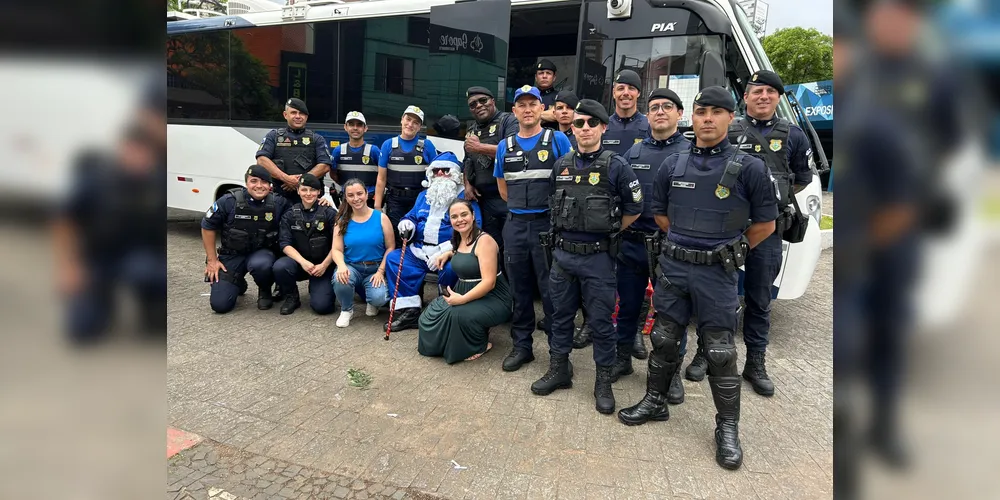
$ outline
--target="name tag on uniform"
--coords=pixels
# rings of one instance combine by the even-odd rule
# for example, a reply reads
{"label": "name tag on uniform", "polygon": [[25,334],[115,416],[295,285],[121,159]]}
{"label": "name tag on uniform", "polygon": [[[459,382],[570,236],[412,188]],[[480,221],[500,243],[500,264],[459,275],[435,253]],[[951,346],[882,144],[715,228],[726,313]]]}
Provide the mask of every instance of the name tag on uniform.
{"label": "name tag on uniform", "polygon": [[303,230],[301,226],[299,225],[292,225],[291,228],[293,230]]}
{"label": "name tag on uniform", "polygon": [[558,181],[571,181],[573,180],[573,176],[557,176],[556,179]]}
{"label": "name tag on uniform", "polygon": [[606,145],[616,145],[620,144],[620,140],[602,140],[602,143]]}
{"label": "name tag on uniform", "polygon": [[753,144],[740,144],[739,147],[739,149],[751,149],[753,148]]}
{"label": "name tag on uniform", "polygon": [[649,164],[632,164],[631,167],[632,167],[634,171],[635,169],[642,170],[647,170],[651,169],[651,165]]}
{"label": "name tag on uniform", "polygon": [[288,142],[280,142],[276,143],[276,146],[283,147],[288,147],[292,146],[292,144]]}
{"label": "name tag on uniform", "polygon": [[686,189],[693,189],[696,187],[696,183],[691,182],[677,181],[672,181],[671,186],[674,187]]}
{"label": "name tag on uniform", "polygon": [[405,159],[402,157],[390,157],[390,161],[402,161]]}
{"label": "name tag on uniform", "polygon": [[339,158],[343,161],[353,161],[353,157],[351,156],[342,156]]}
{"label": "name tag on uniform", "polygon": [[504,161],[507,162],[523,162],[526,160],[522,157],[506,157]]}
{"label": "name tag on uniform", "polygon": [[251,217],[250,215],[243,215],[238,214],[234,215],[235,220],[236,219],[244,219],[248,220],[252,218]]}

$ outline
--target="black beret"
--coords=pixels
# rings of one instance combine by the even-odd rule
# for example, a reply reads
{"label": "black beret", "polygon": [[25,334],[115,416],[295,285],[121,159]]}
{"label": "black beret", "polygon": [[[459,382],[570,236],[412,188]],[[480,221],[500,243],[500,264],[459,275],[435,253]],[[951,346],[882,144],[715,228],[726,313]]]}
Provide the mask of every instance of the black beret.
{"label": "black beret", "polygon": [[659,88],[652,91],[647,99],[647,103],[651,103],[654,99],[667,99],[671,101],[680,109],[684,109],[682,102],[678,95],[672,90],[664,88]]}
{"label": "black beret", "polygon": [[574,109],[579,102],[579,99],[573,91],[565,90],[561,91],[556,95],[555,102],[561,102]]}
{"label": "black beret", "polygon": [[320,191],[321,196],[324,190],[324,186],[323,182],[314,175],[310,173],[305,173],[301,175],[299,182],[299,186],[307,186]]}
{"label": "black beret", "polygon": [[711,86],[703,89],[695,96],[694,105],[719,107],[727,110],[731,112],[735,111],[736,103],[731,93],[722,87],[718,86]]}
{"label": "black beret", "polygon": [[609,123],[609,116],[605,107],[595,100],[589,99],[582,99],[575,107],[575,111],[578,113],[588,115],[599,119],[602,123],[607,124]]}
{"label": "black beret", "polygon": [[270,174],[263,166],[257,164],[253,164],[247,169],[245,176],[248,177],[250,176],[259,178],[269,183],[273,180]]}
{"label": "black beret", "polygon": [[307,108],[305,102],[300,99],[296,98],[291,98],[286,102],[286,106],[297,110],[304,114],[308,115],[309,113]]}
{"label": "black beret", "polygon": [[475,95],[485,95],[491,98],[494,98],[494,96],[489,89],[479,86],[473,86],[468,89],[466,95],[468,97]]}
{"label": "black beret", "polygon": [[777,90],[779,94],[783,94],[785,91],[783,84],[779,76],[775,72],[767,70],[759,70],[752,74],[748,82],[748,85],[764,85],[769,86]]}
{"label": "black beret", "polygon": [[448,137],[459,131],[461,127],[461,123],[458,118],[450,114],[446,114],[436,121],[433,125],[434,130],[441,136]]}
{"label": "black beret", "polygon": [[637,89],[641,90],[641,81],[639,75],[635,71],[626,69],[619,72],[615,79],[614,83],[621,83],[631,85]]}
{"label": "black beret", "polygon": [[547,59],[542,59],[537,62],[535,71],[548,70],[556,72],[556,68],[555,64],[551,61]]}

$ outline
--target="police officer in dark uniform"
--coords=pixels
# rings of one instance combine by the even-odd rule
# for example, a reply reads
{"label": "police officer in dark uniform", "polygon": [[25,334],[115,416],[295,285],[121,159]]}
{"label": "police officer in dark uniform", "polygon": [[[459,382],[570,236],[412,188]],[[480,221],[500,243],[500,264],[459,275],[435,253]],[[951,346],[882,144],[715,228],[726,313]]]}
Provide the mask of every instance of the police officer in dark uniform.
{"label": "police officer in dark uniform", "polygon": [[398,233],[398,223],[413,207],[419,193],[423,190],[422,183],[426,178],[425,169],[437,155],[434,145],[431,141],[418,137],[424,118],[424,111],[416,106],[410,105],[405,109],[401,119],[401,134],[387,140],[382,144],[379,162],[379,168],[376,186],[374,208],[381,210],[385,201],[385,212],[389,218],[396,236],[396,247],[402,246]]}
{"label": "police officer in dark uniform", "polygon": [[615,264],[619,246],[617,233],[635,221],[642,212],[643,194],[638,180],[623,158],[601,147],[601,135],[608,124],[608,115],[601,103],[584,98],[577,104],[574,125],[579,149],[559,159],[552,170],[553,193],[550,199],[552,231],[544,236],[553,256],[549,278],[549,287],[553,308],[550,342],[550,367],[546,374],[531,386],[532,392],[539,395],[551,394],[555,389],[572,387],[572,373],[568,358],[572,349],[573,319],[582,302],[589,312],[593,335],[593,355],[597,369],[594,390],[597,411],[606,415],[614,412],[615,402],[611,385],[616,346],[615,330],[611,320],[615,305],[616,281]]}
{"label": "police officer in dark uniform", "polygon": [[[785,88],[777,74],[767,70],[759,70],[750,77],[744,97],[747,107],[747,118],[735,120],[729,129],[729,141],[743,152],[761,159],[768,167],[778,186],[777,199],[779,211],[775,232],[749,253],[745,267],[744,286],[745,307],[744,311],[743,336],[747,349],[747,356],[742,376],[750,382],[755,392],[765,396],[773,395],[774,387],[766,372],[764,361],[770,322],[769,318],[773,284],[781,268],[782,256],[782,235],[792,222],[792,196],[812,180],[813,174],[808,162],[810,147],[808,140],[801,129],[787,120],[776,116],[775,111]],[[702,346],[686,372],[686,377],[693,380],[702,380],[707,365]],[[741,143],[744,133],[747,138]]]}
{"label": "police officer in dark uniform", "polygon": [[579,99],[573,91],[566,90],[560,92],[556,95],[555,104],[553,108],[553,114],[555,119],[558,124],[558,129],[566,135],[569,139],[572,147],[576,149],[576,141],[573,132],[572,123],[575,113],[575,108],[579,101]]}
{"label": "police officer in dark uniform", "polygon": [[287,127],[269,131],[264,138],[256,155],[257,163],[267,169],[273,180],[273,192],[282,195],[292,204],[300,201],[297,194],[299,176],[308,172],[321,179],[329,172],[332,161],[325,138],[305,127],[308,119],[308,109],[302,100],[292,97],[286,103],[283,115],[287,122]]}
{"label": "police officer in dark uniform", "polygon": [[649,359],[646,394],[637,405],[620,410],[619,419],[627,425],[639,425],[651,420],[664,421],[670,417],[665,398],[671,378],[680,364],[679,349],[691,317],[696,315],[708,365],[709,381],[716,408],[716,462],[726,469],[738,469],[742,462],[742,451],[738,435],[741,382],[738,372],[735,340],[738,269],[745,261],[747,252],[773,232],[777,211],[774,185],[766,168],[761,161],[738,150],[729,143],[727,131],[735,109],[735,101],[727,89],[712,85],[695,96],[692,118],[696,141],[690,151],[671,156],[661,166],[654,182],[653,212],[658,225],[667,234],[661,245],[654,302],[658,315],[651,337],[653,349]]}
{"label": "police officer in dark uniform", "polygon": [[[232,189],[217,200],[207,212],[201,222],[203,243],[206,253],[206,280],[211,282],[210,305],[216,313],[226,313],[234,308],[238,296],[245,292],[247,285],[244,277],[249,272],[258,286],[258,309],[265,310],[272,308],[273,302],[270,286],[274,283],[273,267],[278,240],[279,222],[289,204],[286,199],[271,192],[271,175],[262,165],[252,165],[245,174],[246,187]],[[221,248],[216,251],[216,237],[220,230],[222,234]]]}
{"label": "police officer in dark uniform", "polygon": [[535,86],[539,91],[544,108],[541,115],[542,125],[545,128],[558,129],[557,123],[553,114],[553,109],[556,101],[557,93],[555,86],[557,69],[554,63],[548,59],[540,59],[535,66]]}
{"label": "police officer in dark uniform", "polygon": [[283,215],[280,222],[279,245],[285,256],[278,259],[273,266],[276,281],[285,297],[280,311],[282,315],[292,314],[301,304],[297,281],[309,279],[310,306],[319,316],[334,312],[334,297],[331,285],[334,270],[331,265],[333,261],[331,252],[334,228],[337,213],[334,209],[316,204],[325,189],[321,180],[308,173],[301,177],[298,192],[303,202],[294,205]]}
{"label": "police officer in dark uniform", "polygon": [[[652,211],[653,185],[656,174],[667,157],[690,149],[691,143],[676,129],[683,113],[683,105],[676,93],[668,89],[655,89],[648,98],[651,136],[632,146],[625,157],[637,177],[642,188],[644,202],[643,213],[630,227],[622,232],[622,250],[618,257],[617,279],[619,302],[617,321],[618,336],[617,357],[612,380],[617,381],[619,377],[633,373],[632,356],[645,360],[647,353],[639,321],[647,316],[641,311],[650,276],[646,245],[647,238],[653,238],[658,229]],[[684,390],[678,372],[672,376],[667,402],[680,405],[684,398]]]}
{"label": "police officer in dark uniform", "polygon": [[354,178],[361,180],[368,189],[368,207],[374,206],[374,193],[378,175],[378,168],[381,152],[379,148],[365,141],[364,136],[368,129],[364,115],[358,111],[351,111],[346,116],[344,128],[349,137],[349,141],[340,145],[334,150],[331,177],[340,184]]}
{"label": "police officer in dark uniform", "polygon": [[[517,371],[523,364],[533,361],[532,334],[536,328],[533,290],[536,285],[541,295],[546,320],[551,320],[552,308],[549,291],[548,264],[538,234],[550,231],[548,197],[551,191],[551,171],[557,159],[571,151],[569,140],[560,132],[542,128],[540,121],[542,109],[541,97],[537,88],[525,85],[515,92],[513,109],[520,126],[515,134],[506,137],[497,149],[493,174],[500,193],[508,204],[509,212],[503,235],[505,252],[504,259],[513,294],[513,313],[511,327],[513,348],[503,362],[503,371]],[[550,331],[548,326],[543,323],[541,330]]]}
{"label": "police officer in dark uniform", "polygon": [[640,77],[636,72],[627,69],[619,72],[614,81],[613,92],[615,111],[611,116],[607,129],[603,137],[603,147],[621,155],[626,154],[633,144],[640,142],[649,135],[649,124],[646,116],[638,111],[639,94],[642,88]]}
{"label": "police officer in dark uniform", "polygon": [[492,92],[484,87],[474,86],[467,90],[468,107],[476,119],[468,125],[465,140],[465,156],[463,165],[466,199],[478,202],[482,213],[483,225],[482,229],[495,239],[503,256],[503,228],[508,213],[507,202],[501,197],[496,179],[493,175],[497,146],[505,138],[516,134],[518,130],[518,123],[515,117],[510,113],[498,111]]}

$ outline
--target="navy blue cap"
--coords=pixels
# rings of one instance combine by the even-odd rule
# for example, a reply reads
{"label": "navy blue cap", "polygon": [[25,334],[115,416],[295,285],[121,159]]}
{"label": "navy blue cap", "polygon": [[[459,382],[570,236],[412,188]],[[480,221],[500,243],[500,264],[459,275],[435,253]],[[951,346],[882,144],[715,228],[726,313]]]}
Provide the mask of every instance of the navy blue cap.
{"label": "navy blue cap", "polygon": [[581,99],[575,108],[576,113],[588,115],[597,118],[605,124],[609,124],[609,116],[607,111],[603,105],[596,101],[591,99]]}
{"label": "navy blue cap", "polygon": [[323,194],[324,188],[323,182],[314,175],[310,173],[305,173],[301,175],[299,182],[299,186],[307,186],[320,191],[321,196]]}
{"label": "navy blue cap", "polygon": [[269,183],[273,180],[269,172],[262,166],[257,164],[253,164],[247,169],[245,176],[250,178],[250,176],[259,178]]}
{"label": "navy blue cap", "polygon": [[731,112],[735,111],[736,103],[731,93],[722,87],[718,86],[711,86],[703,89],[695,96],[694,105],[718,107],[725,109]]}
{"label": "navy blue cap", "polygon": [[549,70],[556,73],[556,68],[555,64],[551,61],[547,59],[542,59],[537,62],[536,67],[536,72],[543,70]]}
{"label": "navy blue cap", "polygon": [[297,110],[306,115],[310,115],[307,108],[305,102],[300,99],[296,98],[291,98],[286,102],[286,106]]}
{"label": "navy blue cap", "polygon": [[614,81],[615,84],[621,83],[623,84],[627,84],[637,89],[641,90],[641,80],[638,74],[632,70],[626,69],[619,72]]}
{"label": "navy blue cap", "polygon": [[748,86],[763,85],[769,86],[777,90],[779,94],[783,94],[785,91],[783,83],[780,78],[775,72],[767,70],[758,70],[752,74],[748,82],[747,81]]}
{"label": "navy blue cap", "polygon": [[514,97],[515,103],[522,95],[532,95],[540,101],[542,100],[540,92],[537,87],[532,86],[528,85],[524,85],[515,92]]}
{"label": "navy blue cap", "polygon": [[652,91],[647,100],[648,104],[657,99],[666,99],[672,101],[678,109],[685,109],[678,95],[672,90],[664,88],[660,88]]}
{"label": "navy blue cap", "polygon": [[579,99],[573,91],[565,90],[560,92],[556,95],[555,102],[561,102],[565,104],[571,108],[575,108],[578,103],[579,103]]}

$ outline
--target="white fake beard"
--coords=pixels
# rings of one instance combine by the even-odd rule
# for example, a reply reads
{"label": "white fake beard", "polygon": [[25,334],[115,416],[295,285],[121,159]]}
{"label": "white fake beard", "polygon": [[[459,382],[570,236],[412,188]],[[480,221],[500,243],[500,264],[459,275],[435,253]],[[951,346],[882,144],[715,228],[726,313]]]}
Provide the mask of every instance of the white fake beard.
{"label": "white fake beard", "polygon": [[460,191],[460,183],[455,181],[453,177],[436,177],[432,179],[426,193],[426,200],[431,207],[437,209],[444,209],[457,197]]}

